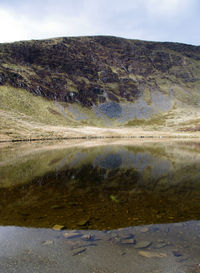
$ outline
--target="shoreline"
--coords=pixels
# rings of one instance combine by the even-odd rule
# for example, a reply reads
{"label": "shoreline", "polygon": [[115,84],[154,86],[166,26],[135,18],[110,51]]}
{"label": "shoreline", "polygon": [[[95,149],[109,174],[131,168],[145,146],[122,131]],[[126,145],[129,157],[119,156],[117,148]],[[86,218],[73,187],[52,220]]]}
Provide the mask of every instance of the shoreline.
{"label": "shoreline", "polygon": [[121,136],[117,135],[111,136],[103,135],[105,136],[83,136],[77,137],[79,136],[73,137],[55,137],[47,138],[49,137],[43,138],[33,138],[11,139],[0,139],[0,143],[8,143],[27,142],[54,141],[56,141],[61,140],[59,141],[68,140],[90,140],[113,139],[159,139],[200,139],[200,135],[183,135],[177,134],[179,135],[168,134],[170,135],[139,135],[125,136]]}
{"label": "shoreline", "polygon": [[41,131],[30,130],[25,131],[14,131],[6,135],[2,130],[0,133],[0,143],[10,142],[8,143],[17,142],[30,142],[41,141],[72,140],[77,139],[81,140],[92,139],[142,139],[146,138],[151,139],[159,139],[163,138],[178,139],[182,138],[185,139],[192,138],[196,139],[200,138],[200,132],[185,132],[177,130],[173,130],[172,128],[163,128],[159,130],[151,130],[150,128],[136,127],[130,127],[128,128],[124,127],[118,128],[94,127],[90,126],[74,127],[49,126],[45,126],[37,129]]}

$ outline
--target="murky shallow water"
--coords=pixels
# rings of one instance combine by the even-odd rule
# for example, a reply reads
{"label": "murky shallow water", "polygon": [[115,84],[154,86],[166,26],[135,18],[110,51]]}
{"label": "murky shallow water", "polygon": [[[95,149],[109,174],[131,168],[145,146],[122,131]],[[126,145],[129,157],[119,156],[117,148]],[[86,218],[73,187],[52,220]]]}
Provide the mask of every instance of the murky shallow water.
{"label": "murky shallow water", "polygon": [[[145,141],[123,143],[101,143],[97,147],[96,143],[88,142],[86,146],[79,143],[68,145],[49,144],[19,145],[14,144],[0,147],[0,217],[0,272],[94,272],[124,272],[200,272],[200,194],[200,144],[193,142],[176,142],[152,143]],[[57,231],[52,229],[55,224],[63,226],[65,230]]]}

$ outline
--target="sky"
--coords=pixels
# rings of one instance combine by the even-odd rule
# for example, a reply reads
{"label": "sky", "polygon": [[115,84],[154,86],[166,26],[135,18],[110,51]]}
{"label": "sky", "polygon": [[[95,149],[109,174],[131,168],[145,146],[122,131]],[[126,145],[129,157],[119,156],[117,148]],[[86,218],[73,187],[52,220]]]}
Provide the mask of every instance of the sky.
{"label": "sky", "polygon": [[9,42],[21,40],[40,39],[68,36],[109,35],[127,38],[154,41],[167,41],[178,42],[196,45],[200,45],[200,0],[33,0],[0,0],[0,42]]}

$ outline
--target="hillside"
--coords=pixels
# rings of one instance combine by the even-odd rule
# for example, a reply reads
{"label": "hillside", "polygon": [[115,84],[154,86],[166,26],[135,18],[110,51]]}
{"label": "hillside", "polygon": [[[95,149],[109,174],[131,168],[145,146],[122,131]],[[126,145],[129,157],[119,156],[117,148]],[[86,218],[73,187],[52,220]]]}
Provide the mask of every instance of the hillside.
{"label": "hillside", "polygon": [[141,41],[105,36],[58,38],[54,39],[26,41],[12,43],[0,44],[0,137],[4,139],[54,137],[62,137],[68,128],[77,129],[76,135],[80,134],[78,128],[89,128],[85,126],[104,128],[123,128],[136,130],[177,132],[182,131],[199,131],[200,125],[200,46],[195,46],[176,43],[165,43]]}

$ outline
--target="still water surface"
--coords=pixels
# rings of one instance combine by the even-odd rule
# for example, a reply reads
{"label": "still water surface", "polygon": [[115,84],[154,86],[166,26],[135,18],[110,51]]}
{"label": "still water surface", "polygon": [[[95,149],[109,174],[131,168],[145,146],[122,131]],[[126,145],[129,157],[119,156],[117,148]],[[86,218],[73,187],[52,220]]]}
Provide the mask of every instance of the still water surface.
{"label": "still water surface", "polygon": [[[200,272],[200,144],[193,142],[163,142],[135,141],[121,142],[117,141],[108,143],[104,141],[97,143],[88,141],[87,143],[76,142],[68,143],[42,143],[1,145],[0,150],[0,211],[0,272],[61,272],[65,273],[92,272],[99,273],[108,272],[152,272],[157,273],[164,272]],[[54,225],[59,225],[62,230],[53,230]]]}

